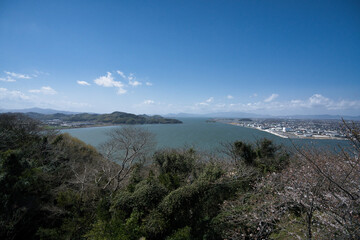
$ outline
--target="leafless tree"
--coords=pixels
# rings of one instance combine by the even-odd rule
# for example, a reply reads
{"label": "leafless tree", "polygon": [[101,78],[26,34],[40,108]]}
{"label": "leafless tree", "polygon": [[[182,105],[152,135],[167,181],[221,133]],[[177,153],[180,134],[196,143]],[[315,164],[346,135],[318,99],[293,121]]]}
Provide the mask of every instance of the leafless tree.
{"label": "leafless tree", "polygon": [[[348,239],[358,239],[360,235],[360,158],[359,160],[360,148],[359,127],[355,124],[349,124],[344,121],[344,127],[351,144],[348,148],[341,147],[338,153],[310,148],[305,150],[296,148],[301,162],[302,162],[304,172],[297,168],[295,176],[297,180],[287,182],[298,182],[299,186],[291,192],[293,195],[297,191],[302,190],[308,193],[308,196],[312,196],[313,204],[317,205],[320,212],[325,213],[319,218],[323,223],[333,227],[337,233]],[[301,181],[302,176],[307,176],[306,181]],[[310,221],[308,227],[312,227]],[[309,184],[313,188],[308,188]]]}
{"label": "leafless tree", "polygon": [[117,128],[108,132],[109,140],[101,145],[100,149],[104,157],[109,160],[118,164],[115,171],[113,171],[112,166],[104,167],[103,172],[108,171],[106,184],[104,185],[104,189],[110,186],[112,183],[114,187],[112,191],[116,191],[120,187],[120,183],[126,178],[133,168],[135,163],[144,163],[147,159],[148,156],[152,151],[155,146],[155,139],[153,134],[144,128],[129,126],[124,126],[126,127]]}
{"label": "leafless tree", "polygon": [[[278,173],[273,173],[265,177],[256,184],[255,191],[251,193],[249,199],[243,194],[235,200],[223,203],[222,208],[229,213],[225,222],[235,227],[227,229],[224,236],[230,239],[260,239],[269,237],[271,233],[281,233],[281,235],[293,239],[360,239],[360,233],[360,136],[360,132],[356,124],[343,123],[350,143],[349,148],[339,147],[337,151],[312,148],[308,147],[301,149],[295,146],[296,152],[287,168]],[[250,211],[238,210],[244,204],[252,206]],[[256,199],[252,204],[251,199]],[[254,231],[254,226],[258,226]]]}

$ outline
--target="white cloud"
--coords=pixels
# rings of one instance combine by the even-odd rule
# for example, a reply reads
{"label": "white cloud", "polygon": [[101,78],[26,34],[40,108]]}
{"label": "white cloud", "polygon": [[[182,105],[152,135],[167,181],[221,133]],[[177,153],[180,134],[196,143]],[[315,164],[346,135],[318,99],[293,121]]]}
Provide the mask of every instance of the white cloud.
{"label": "white cloud", "polygon": [[146,82],[147,87],[148,86],[151,86],[154,85],[150,82]]}
{"label": "white cloud", "polygon": [[102,76],[94,80],[95,83],[100,86],[107,87],[114,87],[118,88],[118,92],[116,92],[120,95],[126,93],[126,90],[124,89],[124,85],[123,83],[119,81],[115,81],[110,72],[109,73],[108,71],[106,76]]}
{"label": "white cloud", "polygon": [[325,97],[320,94],[315,94],[309,98],[309,101],[310,105],[314,106],[315,105],[327,105],[331,102],[330,99]]}
{"label": "white cloud", "polygon": [[15,82],[17,81],[9,76],[5,77],[7,78],[0,78],[0,81],[7,82]]}
{"label": "white cloud", "polygon": [[215,98],[211,97],[205,101],[208,103],[210,103],[214,101],[214,99]]}
{"label": "white cloud", "polygon": [[52,99],[47,96],[37,95],[32,95],[34,94],[27,95],[20,91],[14,90],[9,90],[5,88],[0,88],[0,99],[1,107],[9,109],[16,108],[41,107],[39,108],[50,108],[68,110],[83,111],[83,107],[91,107],[91,105],[87,103],[81,102],[75,102],[62,98],[54,98]]}
{"label": "white cloud", "polygon": [[277,115],[304,114],[325,114],[360,115],[360,100],[345,100],[341,99],[339,100],[331,99],[320,94],[314,94],[307,98],[303,99],[297,99],[286,101],[281,101],[273,100],[276,98],[277,94],[272,96],[272,100],[267,102],[263,101],[244,102],[232,103],[216,103],[212,97],[202,102],[189,106],[179,106],[183,112],[201,113],[222,112],[244,112]]}
{"label": "white cloud", "polygon": [[78,81],[76,82],[80,85],[89,86],[90,84],[88,82],[84,81]]}
{"label": "white cloud", "polygon": [[133,73],[130,73],[128,77],[129,82],[129,86],[130,85],[134,87],[142,85],[142,83],[136,80],[134,79],[136,79]]}
{"label": "white cloud", "polygon": [[133,73],[130,73],[128,77],[128,81],[129,79],[130,81],[134,79],[135,77]]}
{"label": "white cloud", "polygon": [[20,79],[30,79],[32,78],[28,75],[16,73],[12,72],[4,71],[6,74],[12,77]]}
{"label": "white cloud", "polygon": [[250,98],[254,98],[258,96],[258,95],[259,94],[255,93],[251,95]]}
{"label": "white cloud", "polygon": [[106,76],[102,76],[94,80],[95,83],[100,86],[107,87],[117,87],[122,88],[123,86],[123,84],[122,83],[118,81],[114,81],[114,78],[113,78],[111,73],[109,72],[108,71]]}
{"label": "white cloud", "polygon": [[118,88],[117,94],[120,95],[124,94],[128,91],[122,88]]}
{"label": "white cloud", "polygon": [[128,74],[130,75],[126,77],[125,73],[119,70],[115,71],[124,79],[127,79],[129,81],[129,85],[135,87],[142,85],[142,83],[138,81],[135,80],[136,78],[134,74],[132,73]]}
{"label": "white cloud", "polygon": [[342,114],[346,112],[352,114],[359,114],[354,111],[360,111],[360,100],[333,100],[324,96],[320,94],[314,94],[308,98],[303,100],[299,99],[295,99],[293,100],[280,102],[278,101],[273,101],[267,102],[263,101],[244,103],[231,104],[227,105],[226,111],[240,111],[257,112],[261,111],[264,113],[277,114],[275,113],[288,114],[292,113],[295,114],[310,114],[321,113]]}
{"label": "white cloud", "polygon": [[215,100],[213,99],[215,98],[211,97],[209,98],[203,102],[197,103],[194,105],[199,106],[207,106]]}
{"label": "white cloud", "polygon": [[314,94],[306,100],[305,101],[301,100],[293,100],[290,102],[292,107],[311,108],[322,108],[328,110],[339,110],[356,109],[360,109],[360,101],[358,100],[348,101],[350,100],[340,100],[336,101],[326,97],[320,94]]}
{"label": "white cloud", "polygon": [[29,100],[30,98],[30,97],[26,95],[19,91],[11,91],[5,88],[0,88],[0,99],[8,99],[13,100],[17,99],[24,100]]}
{"label": "white cloud", "polygon": [[115,71],[124,79],[127,79],[128,80],[128,84],[134,87],[142,85],[142,83],[134,79],[136,79],[136,78],[133,73],[130,73],[128,77],[124,74],[125,73],[119,70]]}
{"label": "white cloud", "polygon": [[231,95],[228,95],[227,98],[228,99],[232,99],[235,98]]}
{"label": "white cloud", "polygon": [[146,100],[142,103],[148,105],[156,103],[152,100]]}
{"label": "white cloud", "polygon": [[125,74],[121,71],[117,70],[117,73],[124,79],[126,79],[127,78]]}
{"label": "white cloud", "polygon": [[129,85],[134,86],[134,87],[142,85],[142,83],[138,81],[134,80],[134,81],[129,80]]}
{"label": "white cloud", "polygon": [[52,95],[57,94],[57,92],[49,86],[44,86],[39,89],[37,89],[29,90],[30,93],[39,93],[47,95]]}
{"label": "white cloud", "polygon": [[277,98],[279,95],[274,93],[273,94],[264,100],[264,102],[270,102]]}

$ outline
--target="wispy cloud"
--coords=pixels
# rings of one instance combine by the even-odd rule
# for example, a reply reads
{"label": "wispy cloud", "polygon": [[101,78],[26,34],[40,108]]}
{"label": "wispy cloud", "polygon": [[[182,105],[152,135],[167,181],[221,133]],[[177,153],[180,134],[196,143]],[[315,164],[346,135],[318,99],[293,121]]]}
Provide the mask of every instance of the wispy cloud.
{"label": "wispy cloud", "polygon": [[210,103],[214,101],[214,99],[215,98],[211,97],[205,101],[208,103]]}
{"label": "wispy cloud", "polygon": [[214,97],[211,97],[209,98],[203,102],[198,103],[195,105],[203,106],[207,106],[214,101]]}
{"label": "wispy cloud", "polygon": [[40,75],[50,75],[50,73],[42,71],[34,70],[35,74],[32,74],[32,76],[37,77]]}
{"label": "wispy cloud", "polygon": [[[62,98],[57,97],[52,99],[48,95],[32,94],[28,95],[20,91],[16,90],[10,90],[6,88],[0,88],[0,97],[1,107],[8,108],[8,109],[13,108],[35,107],[48,108],[60,109],[67,110],[77,110],[75,111],[83,110],[84,107],[91,107],[91,105],[87,103],[81,102],[76,102]],[[49,93],[49,88],[48,90],[46,87],[34,92],[36,93],[43,93],[45,88],[46,93]]]}
{"label": "wispy cloud", "polygon": [[9,76],[6,76],[6,78],[0,78],[0,81],[7,82],[15,82],[17,81]]}
{"label": "wispy cloud", "polygon": [[126,75],[121,71],[119,70],[117,70],[117,72],[123,79],[127,79]]}
{"label": "wispy cloud", "polygon": [[6,72],[4,73],[12,77],[20,79],[30,79],[33,78],[28,75],[17,73],[7,71],[3,71]]}
{"label": "wispy cloud", "polygon": [[148,105],[153,104],[156,102],[152,100],[146,100],[142,103]]}
{"label": "wispy cloud", "polygon": [[274,93],[273,94],[264,100],[264,102],[270,102],[276,99],[279,95]]}
{"label": "wispy cloud", "polygon": [[79,85],[90,86],[91,84],[85,81],[77,81],[77,82]]}
{"label": "wispy cloud", "polygon": [[142,84],[142,83],[136,80],[136,78],[133,73],[130,73],[129,77],[128,75],[129,85],[136,87],[137,86],[143,85]]}
{"label": "wispy cloud", "polygon": [[334,100],[326,97],[320,94],[314,94],[305,100],[297,99],[286,101],[279,102],[279,101],[260,102],[240,103],[231,105],[231,110],[248,111],[254,112],[255,111],[282,112],[286,114],[289,112],[299,113],[300,112],[306,113],[315,111],[320,113],[333,112],[337,114],[341,114],[341,112],[351,110],[356,111],[360,111],[360,100],[346,100],[342,99],[338,100]]}
{"label": "wispy cloud", "polygon": [[108,71],[106,76],[102,76],[94,80],[95,83],[100,86],[107,87],[114,87],[118,88],[118,92],[116,92],[120,95],[123,94],[127,92],[124,88],[124,84],[123,83],[119,81],[115,81],[111,73],[109,72]]}
{"label": "wispy cloud", "polygon": [[39,93],[47,95],[52,95],[57,94],[57,92],[49,86],[44,86],[39,89],[34,89],[28,91],[31,93]]}
{"label": "wispy cloud", "polygon": [[136,80],[132,81],[133,80],[129,80],[129,85],[134,86],[134,87],[142,85],[142,83]]}
{"label": "wispy cloud", "polygon": [[276,115],[303,114],[331,114],[360,115],[360,100],[353,100],[339,99],[337,100],[329,98],[317,93],[310,96],[310,97],[303,99],[297,99],[285,101],[280,101],[274,100],[275,96],[271,101],[260,101],[246,102],[230,103],[222,102],[216,103],[212,97],[202,102],[187,106],[178,106],[181,112],[201,113],[224,112],[245,112]]}
{"label": "wispy cloud", "polygon": [[150,82],[146,82],[147,87],[148,86],[151,86],[154,85]]}
{"label": "wispy cloud", "polygon": [[0,88],[0,99],[4,99],[15,100],[17,99],[22,100],[29,100],[30,98],[30,97],[19,91],[12,91],[5,88]]}
{"label": "wispy cloud", "polygon": [[128,80],[128,84],[131,86],[136,87],[142,85],[142,83],[138,81],[137,82],[135,75],[132,73],[130,73],[127,77],[122,71],[118,70],[116,71],[123,79]]}
{"label": "wispy cloud", "polygon": [[232,99],[235,98],[231,95],[228,95],[227,98],[228,99]]}
{"label": "wispy cloud", "polygon": [[336,110],[355,109],[360,109],[360,101],[358,100],[340,100],[336,101],[326,97],[320,94],[314,94],[306,100],[291,100],[290,104],[292,107],[311,108],[323,108],[329,110]]}

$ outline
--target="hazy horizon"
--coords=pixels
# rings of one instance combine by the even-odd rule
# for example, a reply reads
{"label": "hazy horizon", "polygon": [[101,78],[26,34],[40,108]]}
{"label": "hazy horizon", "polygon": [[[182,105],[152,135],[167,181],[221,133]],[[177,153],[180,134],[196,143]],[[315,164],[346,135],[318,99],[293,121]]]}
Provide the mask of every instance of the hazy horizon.
{"label": "hazy horizon", "polygon": [[50,108],[63,111],[105,113],[120,111],[138,114],[175,114],[179,113],[202,114],[221,112],[242,112],[264,115],[337,115],[360,116],[360,5],[358,1],[271,1],[266,2],[244,1],[82,1],[13,1],[5,0],[0,2],[0,109]]}

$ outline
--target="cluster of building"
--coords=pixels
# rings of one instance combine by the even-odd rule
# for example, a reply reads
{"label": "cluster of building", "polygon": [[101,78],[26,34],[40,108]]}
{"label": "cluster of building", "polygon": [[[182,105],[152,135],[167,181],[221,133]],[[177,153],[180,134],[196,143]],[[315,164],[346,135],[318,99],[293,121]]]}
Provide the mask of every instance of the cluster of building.
{"label": "cluster of building", "polygon": [[68,121],[64,121],[60,119],[52,119],[50,120],[43,120],[42,122],[46,125],[58,128],[72,128],[85,127],[93,125],[96,123],[88,121],[78,122]]}
{"label": "cluster of building", "polygon": [[250,122],[247,118],[245,121],[242,119],[217,119],[217,121],[225,122],[231,124],[240,126],[253,128],[271,133],[281,137],[288,138],[306,138],[329,139],[342,139],[346,138],[346,134],[344,130],[344,123],[340,120],[324,120],[282,119],[251,119]]}

